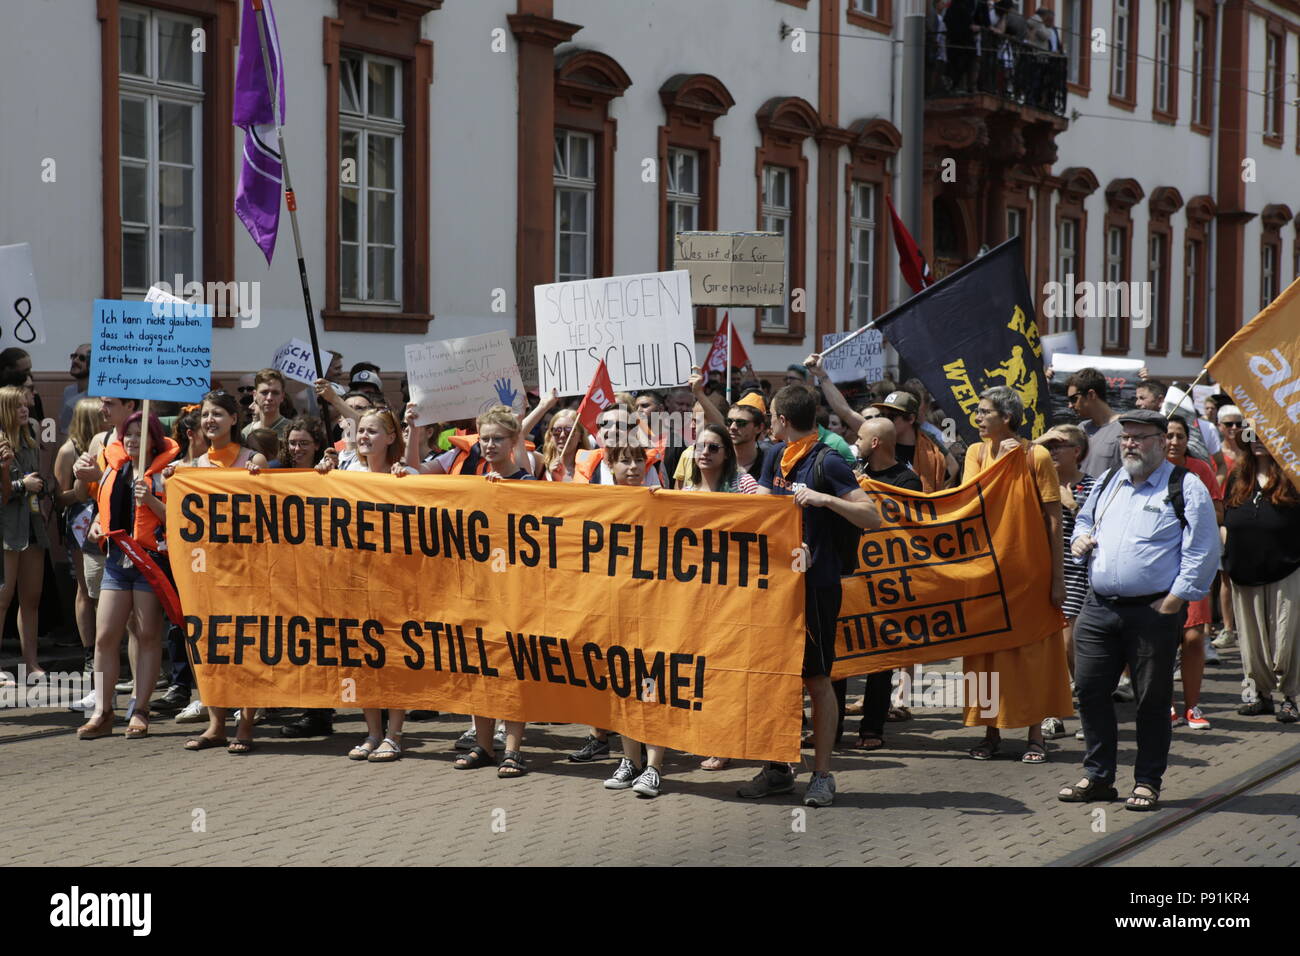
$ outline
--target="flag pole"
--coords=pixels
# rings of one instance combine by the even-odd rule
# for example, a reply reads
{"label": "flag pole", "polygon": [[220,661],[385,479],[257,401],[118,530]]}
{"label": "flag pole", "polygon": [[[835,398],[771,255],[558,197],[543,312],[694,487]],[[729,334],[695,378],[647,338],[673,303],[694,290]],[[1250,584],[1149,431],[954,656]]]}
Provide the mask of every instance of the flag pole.
{"label": "flag pole", "polygon": [[824,357],[855,338],[859,335],[868,330],[874,328],[879,318],[871,320],[831,346],[819,353]]}
{"label": "flag pole", "polygon": [[[321,360],[321,352],[314,320],[307,275],[296,211],[297,207],[295,194],[292,186],[286,149],[282,129],[278,91],[272,79],[271,65],[266,40],[264,0],[251,0],[256,16],[261,54],[269,93],[271,100],[279,150],[287,205],[289,211],[306,314],[317,378],[324,378]],[[282,80],[278,73],[277,79]]]}

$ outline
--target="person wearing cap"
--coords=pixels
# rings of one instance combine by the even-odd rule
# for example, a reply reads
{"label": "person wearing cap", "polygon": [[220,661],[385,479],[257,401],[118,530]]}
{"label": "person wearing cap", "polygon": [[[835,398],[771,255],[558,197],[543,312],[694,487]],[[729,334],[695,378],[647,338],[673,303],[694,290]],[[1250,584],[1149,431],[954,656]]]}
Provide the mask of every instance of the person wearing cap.
{"label": "person wearing cap", "polygon": [[1102,475],[1077,517],[1070,550],[1076,562],[1088,563],[1090,588],[1074,628],[1076,688],[1086,744],[1083,779],[1057,793],[1063,803],[1116,799],[1117,723],[1112,696],[1126,663],[1130,669],[1137,701],[1135,785],[1125,805],[1129,810],[1148,811],[1158,807],[1172,731],[1168,711],[1173,695],[1174,658],[1182,637],[1188,604],[1207,595],[1215,572],[1219,551],[1215,512],[1208,490],[1192,472],[1182,472],[1183,520],[1169,495],[1174,465],[1168,461],[1168,419],[1156,411],[1136,409],[1119,414],[1121,467]]}
{"label": "person wearing cap", "polygon": [[372,392],[374,400],[378,402],[384,402],[383,393],[383,384],[380,376],[376,371],[366,368],[359,370],[352,375],[349,385],[351,391],[357,391]]}

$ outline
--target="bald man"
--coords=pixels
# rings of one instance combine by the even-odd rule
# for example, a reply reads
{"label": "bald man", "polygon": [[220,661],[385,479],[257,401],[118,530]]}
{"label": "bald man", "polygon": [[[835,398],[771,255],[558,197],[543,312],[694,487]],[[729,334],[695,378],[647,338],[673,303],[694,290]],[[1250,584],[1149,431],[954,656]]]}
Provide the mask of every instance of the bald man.
{"label": "bald man", "polygon": [[907,466],[897,461],[895,450],[897,435],[895,425],[890,419],[881,416],[867,419],[859,428],[857,448],[859,456],[865,467],[865,478],[918,492],[923,491],[920,478]]}

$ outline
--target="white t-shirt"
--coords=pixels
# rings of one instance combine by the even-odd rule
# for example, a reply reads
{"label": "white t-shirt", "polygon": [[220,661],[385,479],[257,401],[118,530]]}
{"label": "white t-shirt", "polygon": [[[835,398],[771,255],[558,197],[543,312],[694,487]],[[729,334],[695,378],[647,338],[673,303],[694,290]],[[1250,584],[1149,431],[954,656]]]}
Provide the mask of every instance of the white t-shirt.
{"label": "white t-shirt", "polygon": [[1221,438],[1217,429],[1213,424],[1206,420],[1198,418],[1197,423],[1206,446],[1211,456],[1220,452],[1222,447]]}

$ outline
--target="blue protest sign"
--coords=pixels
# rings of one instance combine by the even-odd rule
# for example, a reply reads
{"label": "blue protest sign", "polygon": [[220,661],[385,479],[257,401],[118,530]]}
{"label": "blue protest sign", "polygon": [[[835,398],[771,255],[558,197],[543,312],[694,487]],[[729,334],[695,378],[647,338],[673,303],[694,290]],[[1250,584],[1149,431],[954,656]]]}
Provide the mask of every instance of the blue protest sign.
{"label": "blue protest sign", "polygon": [[127,398],[190,402],[198,400],[210,389],[212,307],[200,304],[96,299],[94,305],[94,325],[89,387],[90,394]]}

